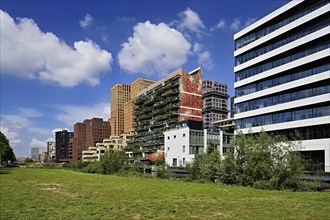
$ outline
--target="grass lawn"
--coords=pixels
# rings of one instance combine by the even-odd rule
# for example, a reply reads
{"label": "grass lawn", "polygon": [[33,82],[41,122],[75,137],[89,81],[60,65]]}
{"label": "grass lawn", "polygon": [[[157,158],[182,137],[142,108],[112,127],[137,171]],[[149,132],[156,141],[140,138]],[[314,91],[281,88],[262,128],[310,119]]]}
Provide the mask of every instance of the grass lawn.
{"label": "grass lawn", "polygon": [[216,184],[205,184],[135,177],[121,177],[108,175],[86,174],[67,170],[53,169],[11,168],[13,169],[0,169],[0,219],[219,219],[224,218],[247,219],[330,219],[330,192],[301,192],[265,191],[244,187],[239,187]]}

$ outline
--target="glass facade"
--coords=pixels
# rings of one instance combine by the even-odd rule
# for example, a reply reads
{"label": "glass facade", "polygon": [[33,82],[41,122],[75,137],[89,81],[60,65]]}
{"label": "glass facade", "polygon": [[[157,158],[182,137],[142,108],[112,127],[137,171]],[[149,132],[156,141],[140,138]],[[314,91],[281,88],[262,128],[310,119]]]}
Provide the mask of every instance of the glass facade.
{"label": "glass facade", "polygon": [[254,58],[264,54],[275,49],[294,41],[305,36],[322,29],[326,27],[329,28],[330,23],[330,19],[326,19],[326,20],[311,26],[309,26],[303,30],[288,37],[284,39],[277,41],[274,43],[267,45],[255,50],[243,54],[236,57],[235,60],[235,66],[242,64]]}
{"label": "glass facade", "polygon": [[244,79],[261,73],[271,69],[299,59],[318,52],[326,49],[330,48],[330,41],[327,41],[320,44],[307,49],[303,47],[303,50],[299,52],[286,57],[285,57],[269,62],[240,71],[236,72],[235,76],[235,80],[236,82]]}
{"label": "glass facade", "polygon": [[246,118],[236,120],[236,127],[239,129],[268,125],[286,122],[301,120],[306,119],[326,116],[330,116],[330,103],[326,103],[328,104],[326,106],[316,107],[310,107],[302,109],[290,111],[286,111],[277,113],[268,114],[257,116]]}
{"label": "glass facade", "polygon": [[308,7],[307,7],[296,13],[278,22],[253,33],[242,37],[242,38],[237,39],[235,42],[235,50],[237,50],[245,46],[262,37],[286,25],[318,9],[327,4],[328,4],[328,0],[323,0],[316,2]]}
{"label": "glass facade", "polygon": [[325,94],[330,94],[330,85],[325,85],[327,86],[321,86],[313,88],[306,89],[289,93],[282,94],[274,96],[267,97],[253,100],[240,103],[236,104],[235,107],[236,113],[244,112],[257,109],[284,103],[302,99],[306,98],[320,95]]}
{"label": "glass facade", "polygon": [[300,79],[310,76],[318,74],[330,70],[330,65],[329,63],[327,64],[312,68],[297,72],[287,74],[282,76],[260,81],[256,83],[249,84],[235,89],[236,97],[238,97],[249,94],[269,88],[289,82]]}

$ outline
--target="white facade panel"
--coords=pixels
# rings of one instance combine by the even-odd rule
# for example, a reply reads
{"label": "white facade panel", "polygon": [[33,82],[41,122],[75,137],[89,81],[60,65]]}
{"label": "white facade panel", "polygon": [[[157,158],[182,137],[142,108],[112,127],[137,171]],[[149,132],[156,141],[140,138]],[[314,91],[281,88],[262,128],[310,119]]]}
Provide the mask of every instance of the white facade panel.
{"label": "white facade panel", "polygon": [[325,58],[330,56],[330,49],[328,48],[326,49],[321,51],[302,58],[277,67],[271,69],[245,79],[239,81],[234,83],[234,88],[237,88],[247,84],[252,83],[258,80],[275,75],[282,72],[292,69],[299,66]]}
{"label": "white facade panel", "polygon": [[258,98],[276,93],[278,92],[287,90],[301,86],[321,81],[328,79],[330,79],[330,71],[326,71],[321,73],[307,77],[293,81],[276,86],[266,89],[249,94],[239,97],[235,98],[234,100],[235,104]]}
{"label": "white facade panel", "polygon": [[[310,126],[319,125],[330,124],[330,116],[324,116],[322,117],[312,118],[301,120],[287,122],[274,124],[262,126],[255,127],[249,128],[239,129],[244,133],[242,134],[247,134],[251,131],[253,133],[257,133],[263,131],[261,130],[269,131],[273,131],[287,129],[297,128],[302,127],[306,127]],[[236,133],[239,131],[237,130],[234,132]]]}
{"label": "white facade panel", "polygon": [[307,43],[319,38],[325,36],[330,33],[330,27],[328,26],[324,28],[308,35],[304,37],[298,39],[281,47],[275,49],[269,52],[259,56],[244,63],[240,65],[235,66],[234,69],[235,72],[240,71],[251,66],[261,62],[275,56],[290,50]]}
{"label": "white facade panel", "polygon": [[278,29],[263,37],[258,39],[247,45],[239,49],[234,52],[234,57],[235,57],[252,49],[272,39],[285,33],[290,30],[299,26],[324,14],[328,12],[329,12],[330,3],[326,5],[302,17]]}
{"label": "white facade panel", "polygon": [[294,101],[289,102],[275,105],[258,109],[248,111],[240,113],[236,113],[234,116],[235,120],[248,117],[251,117],[264,114],[276,112],[284,110],[287,110],[300,107],[311,105],[324,102],[330,101],[330,93],[326,94],[325,94]]}
{"label": "white facade panel", "polygon": [[234,35],[234,40],[235,40],[249,32],[254,30],[254,29],[267,22],[281,14],[285,12],[294,7],[304,1],[302,0],[295,0],[297,1],[292,1],[278,9],[262,18],[245,28]]}

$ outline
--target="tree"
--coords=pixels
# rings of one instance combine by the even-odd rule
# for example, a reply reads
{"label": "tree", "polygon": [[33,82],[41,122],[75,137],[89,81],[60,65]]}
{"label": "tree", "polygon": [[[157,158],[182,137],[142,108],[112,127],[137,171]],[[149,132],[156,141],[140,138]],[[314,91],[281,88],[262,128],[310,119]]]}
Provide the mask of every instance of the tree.
{"label": "tree", "polygon": [[124,151],[116,150],[108,150],[105,154],[105,155],[101,157],[101,162],[100,160],[102,174],[111,174],[119,172],[120,170],[124,168],[124,166],[127,161],[127,157]]}
{"label": "tree", "polygon": [[4,134],[0,131],[0,164],[4,163],[8,163],[8,161],[12,161],[10,162],[16,161],[16,158],[12,148],[11,148],[8,140]]}

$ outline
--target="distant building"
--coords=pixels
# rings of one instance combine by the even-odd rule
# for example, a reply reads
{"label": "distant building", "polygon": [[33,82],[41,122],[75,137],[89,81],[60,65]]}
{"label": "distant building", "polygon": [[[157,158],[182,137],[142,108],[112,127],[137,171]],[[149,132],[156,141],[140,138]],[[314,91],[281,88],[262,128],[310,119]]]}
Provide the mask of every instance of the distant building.
{"label": "distant building", "polygon": [[225,119],[228,117],[228,99],[229,97],[228,92],[228,88],[227,84],[223,84],[219,82],[212,80],[203,80],[203,124],[204,128],[208,129],[212,126],[212,122]]}
{"label": "distant building", "polygon": [[130,100],[130,85],[123,84],[119,84],[117,83],[111,88],[111,92],[110,97],[111,95],[111,114],[110,123],[111,131],[111,135],[118,136],[123,133],[124,133],[124,104]]}
{"label": "distant building", "polygon": [[48,161],[48,157],[47,152],[42,152],[39,156],[40,163],[41,162],[47,162]]}
{"label": "distant building", "polygon": [[51,141],[48,141],[47,144],[47,157],[48,157],[47,161],[50,162],[54,162],[56,157],[56,146],[55,142]]}
{"label": "distant building", "polygon": [[55,161],[58,163],[65,162],[69,162],[70,160],[70,152],[73,150],[71,149],[70,148],[70,140],[72,141],[74,134],[73,132],[68,132],[67,130],[63,130],[61,131],[55,132],[55,140],[56,152]]}
{"label": "distant building", "polygon": [[91,119],[87,119],[82,123],[76,123],[74,126],[74,134],[72,152],[72,162],[75,163],[82,159],[82,152],[90,147],[94,146],[98,143],[102,143],[103,139],[109,138],[110,136],[110,125],[108,121],[103,121],[103,119],[101,118],[93,118]]}
{"label": "distant building", "polygon": [[39,148],[31,147],[33,148],[30,148],[29,154],[29,158],[33,160],[34,161],[39,161]]}
{"label": "distant building", "polygon": [[130,132],[134,130],[133,121],[134,123],[134,113],[133,104],[139,92],[145,89],[154,83],[156,81],[144,78],[137,78],[131,83],[130,88],[130,100],[125,103],[124,106],[124,133],[128,134]]}

